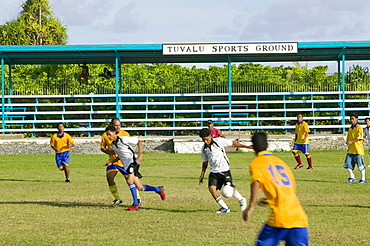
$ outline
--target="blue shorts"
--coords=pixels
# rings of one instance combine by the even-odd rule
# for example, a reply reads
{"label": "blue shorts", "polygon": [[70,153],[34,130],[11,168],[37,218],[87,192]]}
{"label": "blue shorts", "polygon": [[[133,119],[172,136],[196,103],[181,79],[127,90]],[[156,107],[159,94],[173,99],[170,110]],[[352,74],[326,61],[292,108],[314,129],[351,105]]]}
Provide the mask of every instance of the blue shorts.
{"label": "blue shorts", "polygon": [[142,178],[142,176],[139,171],[139,169],[140,165],[134,162],[135,163],[131,163],[125,170],[124,166],[119,166],[115,165],[119,172],[126,177],[130,174],[134,174],[136,177],[141,178]]}
{"label": "blue shorts", "polygon": [[117,169],[121,166],[113,164],[111,165],[106,167],[106,173],[113,172],[118,172],[119,170]]}
{"label": "blue shorts", "polygon": [[257,240],[256,245],[259,246],[278,246],[280,241],[285,241],[287,246],[307,246],[309,241],[308,232],[308,227],[285,229],[287,228],[278,228],[272,227],[266,224],[265,224],[260,233]]}
{"label": "blue shorts", "polygon": [[349,169],[347,168],[354,170],[354,169],[357,163],[359,171],[367,170],[364,164],[364,158],[362,155],[354,154],[349,154],[347,153],[345,161],[344,168]]}
{"label": "blue shorts", "polygon": [[292,151],[294,152],[298,152],[299,151],[303,153],[304,154],[308,154],[309,152],[310,144],[294,144]]}
{"label": "blue shorts", "polygon": [[66,164],[64,165],[69,166],[70,158],[70,151],[66,151],[61,153],[56,153],[55,158],[56,163],[57,167],[61,170],[63,170],[63,164]]}

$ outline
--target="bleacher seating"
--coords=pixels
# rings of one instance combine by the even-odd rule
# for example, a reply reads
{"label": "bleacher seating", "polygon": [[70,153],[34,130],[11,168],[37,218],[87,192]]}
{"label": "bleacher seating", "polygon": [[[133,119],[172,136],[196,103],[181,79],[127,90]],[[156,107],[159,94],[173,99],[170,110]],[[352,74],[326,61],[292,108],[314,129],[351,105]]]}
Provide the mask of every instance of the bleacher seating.
{"label": "bleacher seating", "polygon": [[286,130],[293,129],[297,113],[303,113],[305,119],[313,129],[344,129],[348,127],[347,117],[350,113],[355,112],[359,114],[361,120],[369,115],[370,92],[346,92],[346,100],[341,99],[342,92],[288,93],[236,93],[232,95],[233,100],[229,103],[227,93],[209,94],[151,94],[147,95],[133,94],[118,94],[118,101],[115,94],[103,95],[62,95],[34,96],[5,95],[4,111],[2,113],[5,117],[1,118],[2,128],[0,132],[5,133],[13,132],[17,133],[26,132],[30,133],[55,131],[55,124],[61,122],[67,123],[66,130],[77,132],[102,132],[112,117],[118,117],[122,119],[123,127],[130,131],[143,131],[143,135],[153,131],[170,131],[174,134],[178,131],[194,131],[206,126],[206,120],[213,119],[216,123],[217,127],[224,130],[252,130],[263,129]]}

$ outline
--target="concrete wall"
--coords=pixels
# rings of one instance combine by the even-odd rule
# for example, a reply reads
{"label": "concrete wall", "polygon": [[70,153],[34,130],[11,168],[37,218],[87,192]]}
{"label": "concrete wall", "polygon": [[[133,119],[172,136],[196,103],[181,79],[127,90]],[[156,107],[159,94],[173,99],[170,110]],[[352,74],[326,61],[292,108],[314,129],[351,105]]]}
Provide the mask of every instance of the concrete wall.
{"label": "concrete wall", "polygon": [[[164,152],[187,153],[200,153],[200,149],[203,144],[198,136],[178,136],[172,137],[149,136],[145,137],[138,137],[143,142],[144,152]],[[17,154],[52,154],[54,153],[49,144],[50,138],[18,138],[10,137],[6,138],[4,135],[0,135],[0,155]],[[343,135],[310,135],[311,145],[311,149],[325,150],[330,149],[347,149],[345,142],[346,137]],[[98,154],[103,154],[100,150],[100,137],[93,137],[91,138],[74,138],[76,144],[71,153]],[[269,150],[274,151],[290,151],[293,144],[294,135],[269,135]],[[251,137],[247,134],[241,135],[226,133],[228,139],[233,140],[238,138],[240,142],[246,145],[251,145],[250,141]],[[248,149],[240,149],[243,151],[252,151]]]}

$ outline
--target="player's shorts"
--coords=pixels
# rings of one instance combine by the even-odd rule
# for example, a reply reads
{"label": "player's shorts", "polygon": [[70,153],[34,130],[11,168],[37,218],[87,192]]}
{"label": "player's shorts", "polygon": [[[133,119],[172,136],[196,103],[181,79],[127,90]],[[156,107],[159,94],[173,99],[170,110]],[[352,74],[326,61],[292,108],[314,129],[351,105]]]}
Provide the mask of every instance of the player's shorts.
{"label": "player's shorts", "polygon": [[127,168],[126,170],[123,165],[122,167],[120,166],[116,166],[119,172],[120,170],[121,174],[125,175],[126,177],[129,174],[134,174],[136,177],[141,178],[142,178],[142,176],[139,172],[139,167],[141,166],[136,163],[131,163]]}
{"label": "player's shorts", "polygon": [[208,187],[212,186],[216,186],[216,190],[220,190],[225,183],[230,182],[231,186],[233,186],[232,182],[232,178],[230,170],[225,172],[215,173],[211,173],[209,174]]}
{"label": "player's shorts", "polygon": [[344,168],[349,168],[353,170],[355,170],[354,169],[357,163],[359,171],[367,170],[364,164],[364,157],[361,155],[355,154],[351,154],[347,153],[345,161]]}
{"label": "player's shorts", "polygon": [[294,144],[292,151],[295,152],[299,152],[299,151],[303,153],[303,154],[307,154],[309,153],[310,145],[311,144]]}
{"label": "player's shorts", "polygon": [[274,246],[279,245],[279,241],[285,241],[287,246],[308,246],[309,237],[308,236],[308,227],[296,228],[289,228],[291,229],[283,228],[278,228],[272,227],[266,224],[265,224],[260,233],[257,240],[256,245],[259,246]]}
{"label": "player's shorts", "polygon": [[118,166],[122,166],[123,168],[123,165],[121,161],[119,159],[119,161],[114,163],[111,165],[106,167],[106,173],[113,172],[117,172],[119,171],[117,167]]}
{"label": "player's shorts", "polygon": [[64,165],[69,166],[70,158],[70,151],[66,151],[61,153],[56,153],[55,158],[56,163],[57,167],[61,170],[63,170],[63,164],[66,164]]}

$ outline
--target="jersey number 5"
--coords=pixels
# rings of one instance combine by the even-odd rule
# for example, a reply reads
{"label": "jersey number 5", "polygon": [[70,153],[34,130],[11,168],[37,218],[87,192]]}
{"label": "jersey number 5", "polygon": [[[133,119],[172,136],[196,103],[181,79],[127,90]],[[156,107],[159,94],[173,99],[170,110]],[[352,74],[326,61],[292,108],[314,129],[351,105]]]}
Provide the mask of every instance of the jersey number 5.
{"label": "jersey number 5", "polygon": [[284,166],[276,165],[269,165],[268,170],[270,173],[276,184],[276,185],[281,186],[289,186],[291,185],[291,181],[286,173],[285,167]]}

